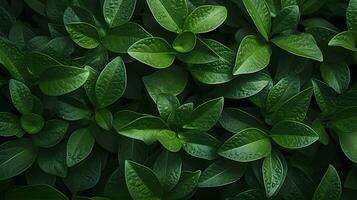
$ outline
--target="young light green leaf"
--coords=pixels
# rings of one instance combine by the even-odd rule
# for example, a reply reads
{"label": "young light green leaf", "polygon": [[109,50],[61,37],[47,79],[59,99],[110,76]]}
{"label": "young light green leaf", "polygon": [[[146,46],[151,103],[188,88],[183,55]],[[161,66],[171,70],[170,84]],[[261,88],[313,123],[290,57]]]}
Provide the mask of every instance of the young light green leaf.
{"label": "young light green leaf", "polygon": [[58,96],[69,93],[77,89],[83,85],[86,81],[90,73],[85,69],[75,67],[67,66],[59,66],[57,67],[51,68],[47,70],[41,75],[39,83],[40,88],[43,93],[49,96]]}
{"label": "young light green leaf", "polygon": [[323,61],[323,56],[321,51],[317,45],[315,40],[313,36],[307,33],[299,33],[295,34],[286,34],[274,37],[271,41],[280,48],[281,48],[295,55],[315,60],[321,62]]}
{"label": "young light green leaf", "polygon": [[271,27],[271,17],[270,12],[268,6],[265,1],[255,0],[243,0],[244,5],[253,21],[255,25],[260,33],[265,39],[265,40],[269,40]]}
{"label": "young light green leaf", "polygon": [[272,151],[272,153],[264,159],[262,166],[262,170],[264,185],[267,197],[270,197],[277,193],[282,185],[283,185],[285,178],[287,174],[287,164],[284,157],[279,153],[276,151]]}
{"label": "young light green leaf", "polygon": [[261,40],[257,37],[252,35],[247,35],[249,36],[244,37],[238,49],[235,64],[233,71],[234,75],[254,73],[263,69],[268,65],[270,61],[270,57],[272,52],[270,46],[264,42],[260,41]]}
{"label": "young light green leaf", "polygon": [[276,143],[285,148],[292,149],[296,149],[306,147],[312,144],[318,140],[319,138],[318,134],[310,127],[300,122],[295,121],[291,121],[285,120],[287,121],[282,121],[273,126],[272,130],[271,131],[271,137]]}
{"label": "young light green leaf", "polygon": [[218,154],[221,156],[231,160],[242,162],[248,162],[260,159],[265,157],[269,155],[271,150],[271,145],[270,140],[266,134],[266,133],[258,129],[254,128],[248,128],[241,131],[234,135],[230,138],[226,140],[222,146],[218,150]]}
{"label": "young light green leaf", "polygon": [[163,145],[163,147],[172,152],[177,152],[181,149],[182,145],[182,144],[176,133],[170,130],[160,130],[159,132],[155,133],[154,137]]}
{"label": "young light green leaf", "polygon": [[152,170],[140,164],[127,160],[125,163],[125,178],[126,182],[129,192],[133,199],[138,200],[157,200],[161,199],[163,194],[163,190],[161,184],[156,176]]}
{"label": "young light green leaf", "polygon": [[182,161],[180,155],[164,150],[163,150],[156,160],[153,167],[153,171],[154,171],[158,179],[161,183],[163,187],[164,191],[168,192],[174,188],[180,179],[182,166]]}
{"label": "young light green leaf", "polygon": [[79,163],[87,157],[88,157],[92,150],[94,145],[95,141],[92,135],[91,134],[91,130],[88,128],[82,128],[73,132],[70,136],[67,144],[67,148],[66,161],[68,167],[71,167]]}
{"label": "young light green leaf", "polygon": [[30,186],[24,186],[16,188],[7,192],[5,196],[5,200],[19,199],[24,200],[39,200],[43,199],[60,200],[68,200],[68,197],[64,194],[62,193],[58,190],[51,186],[47,185],[34,185]]}
{"label": "young light green leaf", "polygon": [[339,33],[332,38],[329,42],[328,45],[331,46],[336,46],[340,47],[356,52],[357,50],[357,30],[355,31],[347,31]]}
{"label": "young light green leaf", "polygon": [[20,81],[14,80],[16,79],[11,79],[9,82],[9,89],[11,97],[13,104],[20,113],[23,114],[31,113],[33,110],[34,102],[34,98],[30,90],[25,84]]}
{"label": "young light green leaf", "polygon": [[103,6],[103,13],[105,21],[106,21],[110,28],[113,28],[121,25],[124,24],[129,21],[132,16],[133,15],[136,4],[136,0],[105,0]]}
{"label": "young light green leaf", "polygon": [[347,8],[346,15],[347,25],[350,31],[351,30],[357,31],[357,1],[355,0],[350,0]]}
{"label": "young light green leaf", "polygon": [[150,37],[139,40],[129,47],[128,52],[129,55],[141,62],[152,67],[161,69],[162,68],[166,68],[172,65],[174,61],[175,57],[174,53],[171,47],[167,42],[165,39],[157,37]]}
{"label": "young light green leaf", "polygon": [[350,71],[348,65],[343,63],[338,63],[336,64],[324,64],[320,65],[320,69],[321,75],[324,81],[338,93],[340,94],[347,90],[350,82]]}
{"label": "young light green leaf", "polygon": [[[154,102],[156,102],[159,95],[162,94],[170,94],[175,96],[181,93],[185,89],[188,79],[188,77],[187,72],[180,67],[178,66],[173,66],[167,69],[157,71],[151,74],[152,75],[145,76],[142,78],[145,86],[150,96]],[[174,82],[176,84],[170,84]],[[159,83],[161,84],[156,84]]]}
{"label": "young light green leaf", "polygon": [[244,163],[240,163],[223,159],[221,159],[214,162],[210,165],[203,171],[201,175],[198,183],[198,187],[218,187],[230,184],[237,181],[239,179],[244,175],[246,168],[246,164]]}
{"label": "young light green leaf", "polygon": [[149,8],[155,19],[161,26],[169,31],[173,32],[178,33],[182,32],[182,28],[184,21],[186,18],[188,11],[187,4],[186,0],[147,0],[147,1]]}
{"label": "young light green leaf", "polygon": [[332,165],[329,165],[329,166],[325,174],[322,178],[313,196],[313,200],[338,200],[341,198],[342,188],[341,181],[337,171],[336,170]]}
{"label": "young light green leaf", "polygon": [[196,39],[197,39],[195,34],[191,32],[183,32],[177,36],[173,42],[172,46],[176,51],[181,53],[185,53],[189,52],[193,50],[196,44]]}
{"label": "young light green leaf", "polygon": [[215,125],[219,118],[223,109],[224,102],[224,98],[220,97],[220,98],[213,99],[206,102],[200,105],[196,108],[193,111],[190,122],[187,124],[183,126],[183,128],[203,131],[207,131],[209,130]]}
{"label": "young light green leaf", "polygon": [[142,27],[139,24],[131,22],[129,22],[109,30],[108,31],[104,37],[102,41],[103,46],[110,51],[117,53],[127,53],[128,48],[132,45],[139,40],[147,37],[151,37],[151,34],[149,33]]}
{"label": "young light green leaf", "polygon": [[11,113],[5,112],[0,112],[0,136],[5,137],[13,136],[17,136],[21,137],[24,133],[23,129],[21,127],[20,123],[20,119],[15,115]]}
{"label": "young light green leaf", "polygon": [[28,113],[21,116],[20,120],[21,126],[27,133],[31,134],[35,134],[41,131],[44,126],[45,122],[44,118],[41,116],[37,114],[32,113]]}
{"label": "young light green leaf", "polygon": [[103,108],[108,106],[112,104],[120,98],[123,94],[126,88],[127,80],[126,72],[124,63],[121,57],[118,57],[109,62],[103,70],[98,77],[95,87],[96,102],[97,108]]}
{"label": "young light green leaf", "polygon": [[197,170],[199,171],[192,172],[184,171],[181,176],[180,179],[175,188],[168,193],[165,197],[169,200],[177,200],[184,199],[194,191],[197,186],[201,171]]}
{"label": "young light green leaf", "polygon": [[37,148],[34,147],[29,140],[12,140],[2,143],[0,146],[0,180],[5,180],[11,178],[20,174],[25,171],[33,164],[36,159],[37,155]]}
{"label": "young light green leaf", "polygon": [[200,6],[194,9],[187,17],[184,23],[183,28],[185,31],[190,31],[197,34],[198,33],[204,33],[212,31],[217,28],[224,22],[227,17],[227,10],[224,6],[204,5],[205,6]]}

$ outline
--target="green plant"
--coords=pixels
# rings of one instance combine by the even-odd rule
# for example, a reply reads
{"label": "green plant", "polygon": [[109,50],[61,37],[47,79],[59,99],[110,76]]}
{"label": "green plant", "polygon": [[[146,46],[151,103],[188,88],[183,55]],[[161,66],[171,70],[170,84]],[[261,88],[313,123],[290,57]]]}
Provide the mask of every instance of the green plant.
{"label": "green plant", "polygon": [[23,0],[0,0],[0,199],[11,200],[131,200],[211,200],[260,200],[264,199],[285,200],[354,200],[357,195],[357,89],[356,81],[357,45],[357,0]]}

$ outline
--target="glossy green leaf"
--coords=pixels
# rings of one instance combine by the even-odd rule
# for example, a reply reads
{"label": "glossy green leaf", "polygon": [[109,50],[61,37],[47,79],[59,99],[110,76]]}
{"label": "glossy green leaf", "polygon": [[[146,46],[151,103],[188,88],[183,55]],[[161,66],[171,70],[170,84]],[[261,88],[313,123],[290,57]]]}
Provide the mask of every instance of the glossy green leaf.
{"label": "glossy green leaf", "polygon": [[326,172],[316,190],[313,196],[313,200],[323,200],[321,199],[328,200],[337,200],[341,198],[342,188],[341,181],[337,171],[336,170],[332,165],[329,165],[329,166]]}
{"label": "glossy green leaf", "polygon": [[357,155],[356,151],[357,147],[357,132],[351,132],[349,133],[339,133],[339,142],[341,146],[342,150],[348,159],[349,159],[355,163],[357,163]]}
{"label": "glossy green leaf", "polygon": [[275,37],[272,40],[273,43],[279,47],[295,55],[303,57],[322,62],[323,60],[323,56],[321,51],[317,45],[315,40],[312,35],[305,33],[297,33],[299,34],[294,34],[282,35]]}
{"label": "glossy green leaf", "polygon": [[265,1],[255,0],[243,0],[244,5],[249,14],[253,21],[256,27],[260,33],[265,39],[265,40],[269,40],[271,27],[271,18],[269,8]]}
{"label": "glossy green leaf", "polygon": [[19,199],[24,200],[40,200],[44,199],[61,200],[68,200],[67,196],[51,186],[47,185],[35,185],[31,186],[23,186],[12,190],[5,194],[5,200]]}
{"label": "glossy green leaf", "polygon": [[155,19],[162,27],[169,31],[178,33],[182,31],[183,24],[188,13],[188,9],[186,0],[147,0],[147,1],[149,8]]}
{"label": "glossy green leaf", "polygon": [[269,45],[261,41],[260,40],[259,38],[255,36],[250,35],[243,38],[238,50],[234,70],[233,68],[233,73],[234,75],[254,73],[263,69],[268,65],[270,61],[271,49]]}
{"label": "glossy green leaf", "polygon": [[65,66],[59,66],[61,67],[56,67],[48,69],[41,77],[39,83],[40,88],[43,93],[49,96],[59,96],[73,91],[77,89],[83,85],[86,81],[90,73],[85,69],[75,67]]}
{"label": "glossy green leaf", "polygon": [[224,22],[227,17],[227,9],[223,6],[203,5],[205,6],[200,6],[194,9],[187,17],[183,25],[183,29],[186,31],[190,31],[194,33],[204,33],[209,32],[217,28]]}
{"label": "glossy green leaf", "polygon": [[206,168],[202,173],[199,180],[198,185],[200,187],[217,187],[227,185],[232,183],[240,179],[243,175],[245,173],[246,165],[242,163],[239,163],[232,161],[222,159],[216,161]]}
{"label": "glossy green leaf", "polygon": [[292,149],[302,148],[310,145],[317,141],[319,138],[318,134],[310,127],[300,122],[294,121],[282,121],[273,126],[273,127],[271,131],[271,137],[276,143],[285,148]]}
{"label": "glossy green leaf", "polygon": [[321,75],[324,81],[338,93],[340,94],[345,91],[348,87],[350,82],[350,72],[349,68],[346,64],[342,63],[340,64],[321,64],[320,69]]}
{"label": "glossy green leaf", "polygon": [[254,128],[248,128],[241,131],[234,135],[230,138],[226,140],[222,146],[218,150],[218,154],[221,156],[231,160],[242,162],[248,162],[260,159],[265,157],[269,155],[271,150],[271,145],[270,140],[266,134],[266,133],[258,129]]}
{"label": "glossy green leaf", "polygon": [[127,186],[130,193],[133,199],[140,200],[160,200],[163,194],[163,190],[161,184],[156,176],[152,170],[144,166],[131,161],[126,161],[125,164],[125,177]]}
{"label": "glossy green leaf", "polygon": [[107,64],[103,71],[99,75],[96,83],[95,88],[96,101],[98,108],[103,108],[112,104],[120,98],[123,94],[125,90],[127,82],[127,77],[124,63],[121,57],[117,57]]}
{"label": "glossy green leaf", "polygon": [[292,5],[294,6],[289,6],[285,7],[278,13],[277,17],[273,20],[272,27],[272,33],[279,33],[290,30],[296,30],[300,19],[300,14],[299,7],[296,5]]}
{"label": "glossy green leaf", "polygon": [[0,112],[0,136],[4,137],[15,136],[22,136],[24,133],[20,124],[20,118],[15,115],[11,113],[4,112]]}
{"label": "glossy green leaf", "polygon": [[331,46],[335,46],[344,48],[355,52],[356,50],[357,52],[357,32],[355,31],[347,31],[339,33],[332,38],[329,42],[328,45]]}
{"label": "glossy green leaf", "polygon": [[167,41],[162,38],[156,37],[150,37],[139,40],[129,47],[128,52],[128,54],[137,60],[143,63],[152,67],[161,69],[162,68],[166,68],[172,65],[174,61],[175,57],[174,53],[171,47],[167,42]]}
{"label": "glossy green leaf", "polygon": [[91,134],[91,130],[88,128],[81,128],[72,133],[69,138],[67,144],[66,162],[68,167],[71,167],[79,163],[87,157],[88,157],[92,150],[94,145],[95,140]]}
{"label": "glossy green leaf", "polygon": [[44,118],[42,116],[32,113],[28,113],[30,114],[25,114],[21,116],[20,121],[21,126],[27,133],[31,134],[35,134],[39,132],[43,129],[45,122]]}
{"label": "glossy green leaf", "polygon": [[103,6],[103,12],[104,18],[108,25],[111,28],[119,26],[129,21],[133,14],[136,4],[136,0],[105,0]]}
{"label": "glossy green leaf", "polygon": [[209,130],[215,125],[219,118],[223,109],[224,102],[224,98],[220,97],[222,98],[218,98],[210,100],[200,105],[196,108],[193,110],[190,122],[187,124],[183,126],[183,128],[203,131],[207,131]]}
{"label": "glossy green leaf", "polygon": [[67,143],[63,142],[54,147],[47,149],[40,150],[37,160],[38,165],[41,169],[42,170],[48,174],[54,175],[56,176],[63,177],[63,178],[67,176],[68,169],[66,163],[66,144]]}
{"label": "glossy green leaf", "polygon": [[113,120],[113,116],[112,114],[109,110],[105,109],[100,109],[102,110],[98,110],[95,114],[95,119],[98,125],[102,128],[106,130],[110,130],[112,127]]}
{"label": "glossy green leaf", "polygon": [[34,101],[35,101],[33,96],[29,88],[23,83],[19,81],[12,79],[9,82],[9,89],[11,97],[13,104],[20,113],[25,114],[31,113],[33,111]]}
{"label": "glossy green leaf", "polygon": [[198,171],[193,172],[183,171],[179,181],[176,186],[176,187],[167,194],[166,197],[169,200],[177,200],[185,198],[191,194],[195,189],[198,183],[199,178],[201,173],[202,172],[198,170]]}
{"label": "glossy green leaf", "polygon": [[196,44],[196,36],[194,33],[190,32],[184,32],[180,34],[175,38],[172,45],[175,50],[181,53],[185,53],[189,52],[193,50]]}
{"label": "glossy green leaf", "polygon": [[157,107],[161,117],[164,119],[168,119],[168,118],[171,114],[173,112],[180,106],[180,102],[179,101],[174,95],[163,93],[162,93],[158,95],[156,101]]}
{"label": "glossy green leaf", "polygon": [[357,22],[356,24],[357,16],[357,1],[355,0],[350,0],[347,8],[346,15],[347,25],[350,30],[357,30]]}

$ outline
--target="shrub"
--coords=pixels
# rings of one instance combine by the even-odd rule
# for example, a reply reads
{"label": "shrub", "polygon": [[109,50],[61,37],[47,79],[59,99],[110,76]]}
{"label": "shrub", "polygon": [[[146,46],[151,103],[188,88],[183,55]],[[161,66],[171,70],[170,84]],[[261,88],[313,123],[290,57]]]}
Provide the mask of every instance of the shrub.
{"label": "shrub", "polygon": [[190,200],[260,200],[264,199],[285,200],[350,200],[357,198],[357,88],[356,81],[357,45],[357,0],[99,0],[0,0],[0,199],[11,200]]}

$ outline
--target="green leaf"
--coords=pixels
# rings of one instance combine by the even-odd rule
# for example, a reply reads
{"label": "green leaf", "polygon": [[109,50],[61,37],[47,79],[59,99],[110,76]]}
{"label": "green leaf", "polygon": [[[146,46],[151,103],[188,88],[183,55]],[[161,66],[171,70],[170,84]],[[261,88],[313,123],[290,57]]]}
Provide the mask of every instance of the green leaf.
{"label": "green leaf", "polygon": [[157,107],[161,117],[166,120],[168,119],[168,118],[171,114],[173,112],[180,106],[180,102],[174,95],[162,93],[160,94],[159,94],[156,100]]}
{"label": "green leaf", "polygon": [[[152,75],[145,76],[142,78],[145,86],[151,98],[154,102],[156,102],[159,95],[162,94],[170,94],[175,96],[181,93],[182,93],[186,86],[188,80],[188,76],[186,71],[185,71],[181,68],[177,66],[173,66],[167,69],[157,71],[151,74]],[[174,82],[176,84],[170,84]],[[159,83],[161,84],[156,84]]]}
{"label": "green leaf", "polygon": [[184,199],[194,191],[198,183],[199,178],[201,173],[201,171],[197,170],[199,171],[192,172],[184,171],[181,176],[180,179],[175,188],[174,188],[166,195],[166,199],[171,200],[177,200]]}
{"label": "green leaf", "polygon": [[127,78],[125,66],[123,61],[121,57],[118,57],[109,62],[103,70],[98,77],[95,87],[96,102],[97,108],[103,108],[108,106],[112,104],[118,100],[123,94],[125,90],[127,82]]}
{"label": "green leaf", "polygon": [[207,131],[209,130],[215,125],[219,118],[223,109],[224,102],[224,98],[220,97],[220,98],[213,99],[206,102],[200,105],[192,111],[191,119],[189,123],[184,125],[183,128],[203,131]]}
{"label": "green leaf", "polygon": [[79,7],[68,7],[65,11],[63,15],[63,19],[65,27],[71,38],[75,43],[84,48],[88,49],[92,49],[97,47],[100,43],[100,36],[97,28],[95,25],[94,18],[89,11]]}
{"label": "green leaf", "polygon": [[[207,40],[207,39],[204,41],[212,41],[209,43],[205,42],[199,38],[197,38],[196,44],[193,50],[187,53],[181,53],[176,55],[178,59],[179,59],[183,62],[189,64],[204,64],[211,63],[215,61],[218,61],[219,57],[213,50],[213,45],[208,46],[209,44],[213,44],[217,43],[218,45],[218,42],[214,42],[214,40]],[[221,44],[222,45],[219,45],[224,47],[222,48],[223,50],[225,46]],[[219,46],[215,44],[216,48]],[[221,50],[217,51],[220,52],[220,51]]]}
{"label": "green leaf", "polygon": [[158,179],[161,183],[165,192],[167,192],[173,189],[175,187],[179,180],[181,175],[182,163],[181,157],[177,154],[169,152],[170,151],[163,150],[156,160],[153,167],[153,170],[156,175]]}
{"label": "green leaf", "polygon": [[350,72],[349,68],[346,64],[342,63],[339,63],[335,64],[324,64],[320,65],[320,69],[321,75],[324,81],[338,93],[340,94],[347,90],[350,82]]}
{"label": "green leaf", "polygon": [[5,200],[19,199],[24,200],[40,200],[44,199],[59,200],[68,200],[68,197],[53,187],[48,185],[34,185],[32,186],[24,186],[16,188],[6,193],[5,198]]}
{"label": "green leaf", "polygon": [[118,143],[118,151],[119,169],[123,171],[124,173],[125,164],[125,160],[130,160],[139,163],[144,163],[147,158],[148,150],[148,149],[145,143],[141,141],[135,139],[127,138],[123,137]]}
{"label": "green leaf", "polygon": [[248,162],[260,159],[265,157],[269,155],[271,150],[271,145],[270,140],[266,134],[266,133],[258,129],[254,128],[248,128],[241,131],[234,135],[230,138],[226,140],[222,146],[218,150],[218,154],[223,157],[232,160],[242,162]]}
{"label": "green leaf", "polygon": [[223,96],[226,98],[233,99],[242,99],[250,97],[258,93],[264,89],[268,84],[271,80],[270,76],[264,73],[257,73],[250,74],[244,75],[242,75],[238,78],[236,78],[232,81],[218,86],[212,91],[214,91],[216,95]]}
{"label": "green leaf", "polygon": [[27,133],[31,134],[35,134],[39,132],[43,129],[45,122],[44,118],[42,116],[32,113],[28,113],[30,114],[25,114],[21,116],[20,120],[21,126]]}
{"label": "green leaf", "polygon": [[272,32],[273,34],[277,33],[281,33],[285,31],[292,30],[296,30],[300,20],[300,14],[299,7],[296,5],[292,5],[294,6],[289,6],[285,7],[278,13],[277,17],[273,20],[272,27]]}
{"label": "green leaf", "polygon": [[11,97],[12,102],[16,109],[22,114],[27,114],[32,112],[33,110],[34,102],[34,98],[30,90],[25,84],[20,81],[19,81],[12,79],[9,82],[9,89]]}
{"label": "green leaf", "polygon": [[35,145],[40,147],[47,148],[52,147],[59,143],[62,140],[66,133],[69,126],[69,123],[65,121],[57,119],[53,119],[45,122],[44,128],[38,133],[32,136],[32,139]]}
{"label": "green leaf", "polygon": [[209,134],[203,132],[197,131],[184,131],[186,132],[181,132],[179,133],[179,137],[183,144],[183,150],[192,156],[203,159],[210,160],[217,158],[217,150],[221,143],[216,138]]}
{"label": "green leaf", "polygon": [[66,162],[68,167],[71,167],[79,163],[89,156],[93,148],[95,141],[93,137],[89,128],[82,128],[73,132],[70,136],[67,143],[67,147]]}
{"label": "green leaf", "polygon": [[273,114],[272,118],[272,122],[275,123],[283,120],[287,120],[302,121],[305,119],[310,103],[311,98],[313,91],[314,90],[310,87],[293,96],[277,107],[276,111]]}
{"label": "green leaf", "polygon": [[265,40],[269,40],[271,27],[271,19],[270,12],[268,6],[265,1],[255,0],[243,0],[244,5],[253,21],[255,25],[260,33],[265,39]]}
{"label": "green leaf", "polygon": [[12,140],[2,143],[0,146],[0,180],[8,179],[16,176],[22,173],[28,169],[32,165],[36,159],[37,155],[37,148],[34,147],[29,140]]}
{"label": "green leaf", "polygon": [[285,50],[297,56],[299,56],[307,58],[321,62],[323,61],[323,56],[321,51],[317,45],[315,40],[312,35],[311,35],[307,33],[299,33],[295,34],[289,34],[281,35],[277,36],[272,39],[272,42],[280,48]]}
{"label": "green leaf", "polygon": [[272,151],[272,153],[264,159],[262,166],[262,170],[264,185],[267,197],[270,197],[274,195],[278,192],[280,188],[283,184],[286,176],[287,174],[287,164],[284,157],[278,152],[276,151]]}
{"label": "green leaf", "polygon": [[41,75],[39,83],[40,88],[43,93],[49,96],[58,96],[69,93],[77,89],[83,85],[86,81],[90,73],[85,69],[75,67],[67,66],[61,66],[57,67],[51,68],[47,70]]}
{"label": "green leaf", "polygon": [[99,74],[96,70],[88,66],[83,67],[89,72],[89,75],[86,81],[83,86],[88,98],[92,104],[93,105],[95,106],[96,104],[95,87]]}
{"label": "green leaf", "polygon": [[168,123],[171,129],[175,130],[179,130],[186,124],[190,121],[190,117],[193,111],[193,103],[188,103],[180,106],[172,112],[170,114],[167,119],[167,123]]}
{"label": "green leaf", "polygon": [[346,15],[347,25],[350,31],[351,30],[357,30],[357,1],[355,0],[350,0],[347,8]]}
{"label": "green leaf", "polygon": [[315,98],[320,109],[324,114],[329,113],[336,109],[336,101],[337,93],[330,87],[325,83],[319,80],[314,79],[312,82],[314,93]]}
{"label": "green leaf", "polygon": [[112,28],[122,25],[129,21],[132,16],[133,15],[136,4],[136,0],[105,0],[103,6],[103,12],[104,18],[109,27]]}
{"label": "green leaf", "polygon": [[188,13],[187,3],[186,0],[147,0],[147,1],[149,8],[155,19],[162,27],[169,31],[178,33],[182,32],[182,27],[185,19]]}
{"label": "green leaf", "polygon": [[265,126],[261,120],[255,116],[250,113],[240,109],[236,108],[224,108],[221,116],[219,120],[220,125],[229,132],[236,133],[243,130],[243,129],[250,128],[265,128]]}
{"label": "green leaf", "polygon": [[126,182],[129,192],[133,199],[138,200],[160,200],[163,194],[163,190],[161,184],[158,179],[155,175],[153,171],[145,166],[139,164],[128,160],[125,163],[125,178]]}
{"label": "green leaf", "polygon": [[286,121],[282,121],[273,126],[272,130],[271,131],[271,137],[276,143],[285,148],[292,149],[296,149],[306,147],[312,144],[318,140],[319,138],[318,134],[310,127],[300,122],[287,120]]}
{"label": "green leaf", "polygon": [[[178,146],[177,141],[173,141],[175,133],[169,130],[169,129],[165,122],[161,119],[157,117],[152,116],[148,116],[144,116],[134,119],[127,124],[123,126],[116,120],[114,120],[113,126],[116,131],[120,134],[125,136],[143,141],[147,144],[151,144],[157,140],[159,140],[165,147],[174,148],[170,150],[177,150]],[[172,140],[172,144],[170,141]]]}
{"label": "green leaf", "polygon": [[156,139],[168,150],[172,152],[177,152],[181,149],[182,145],[182,144],[178,137],[176,133],[170,130],[161,130],[155,134]]}
{"label": "green leaf", "polygon": [[0,62],[10,74],[13,77],[18,80],[23,81],[24,81],[30,77],[28,70],[24,61],[24,55],[16,46],[6,39],[2,37],[0,37]]}
{"label": "green leaf", "polygon": [[166,68],[172,65],[174,61],[175,57],[174,53],[171,47],[167,42],[165,39],[157,37],[150,37],[139,40],[129,47],[128,52],[128,54],[137,60],[143,63],[152,67],[162,69],[162,68]]}
{"label": "green leaf", "polygon": [[95,119],[98,125],[102,128],[106,130],[111,130],[113,121],[113,116],[111,112],[109,110],[105,109],[102,109],[95,112]]}
{"label": "green leaf", "polygon": [[277,84],[276,83],[273,87],[269,92],[267,98],[266,103],[266,107],[268,111],[273,111],[275,110],[288,99],[300,92],[300,79],[294,76],[283,77]]}
{"label": "green leaf", "polygon": [[189,52],[193,50],[196,44],[196,36],[194,33],[190,32],[183,32],[177,36],[173,42],[172,46],[176,51],[181,53],[185,53]]}
{"label": "green leaf", "polygon": [[110,51],[118,53],[127,53],[129,47],[139,40],[147,37],[151,37],[151,34],[149,33],[142,27],[139,24],[131,22],[129,22],[122,25],[116,27],[112,29],[108,30],[102,41],[103,46]]}
{"label": "green leaf", "polygon": [[340,47],[356,52],[357,50],[357,32],[355,31],[347,31],[339,33],[332,38],[329,42],[328,45],[331,46],[335,46]]}
{"label": "green leaf", "polygon": [[220,26],[224,22],[227,17],[227,10],[224,6],[204,5],[205,6],[200,6],[194,9],[187,17],[184,23],[183,28],[185,31],[190,31],[197,34],[200,33],[206,33],[212,31]]}
{"label": "green leaf", "polygon": [[37,162],[39,166],[45,173],[61,177],[63,177],[63,178],[67,176],[68,169],[66,163],[66,144],[67,143],[63,142],[54,147],[46,149],[40,150],[37,160]]}
{"label": "green leaf", "polygon": [[237,54],[235,65],[233,71],[234,75],[254,73],[263,69],[268,65],[270,61],[270,57],[272,52],[270,46],[264,42],[260,41],[261,40],[257,37],[252,35],[247,35],[249,36],[244,37],[241,43],[240,44]]}
{"label": "green leaf", "polygon": [[203,171],[201,175],[198,183],[198,187],[218,187],[230,184],[235,182],[241,178],[244,175],[246,167],[246,164],[227,160],[223,159],[221,159],[214,162],[210,165]]}
{"label": "green leaf", "polygon": [[15,115],[11,113],[5,112],[0,112],[0,136],[5,137],[13,136],[17,136],[21,137],[24,133],[24,132],[21,127],[20,123],[20,119]]}
{"label": "green leaf", "polygon": [[337,200],[341,198],[342,189],[341,182],[340,178],[335,168],[331,165],[329,165],[327,170],[325,174],[321,180],[313,196],[313,200]]}
{"label": "green leaf", "polygon": [[347,158],[351,160],[352,162],[357,163],[357,141],[357,132],[342,132],[338,134],[339,138],[339,142],[342,150],[347,157]]}
{"label": "green leaf", "polygon": [[66,120],[73,121],[83,119],[89,119],[92,114],[92,112],[89,107],[88,107],[78,100],[73,98],[60,98],[62,99],[58,99],[55,103],[55,107],[54,109],[58,117],[59,117]]}

